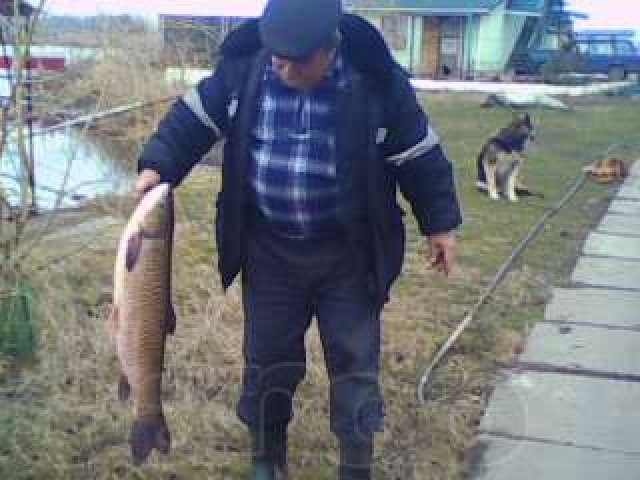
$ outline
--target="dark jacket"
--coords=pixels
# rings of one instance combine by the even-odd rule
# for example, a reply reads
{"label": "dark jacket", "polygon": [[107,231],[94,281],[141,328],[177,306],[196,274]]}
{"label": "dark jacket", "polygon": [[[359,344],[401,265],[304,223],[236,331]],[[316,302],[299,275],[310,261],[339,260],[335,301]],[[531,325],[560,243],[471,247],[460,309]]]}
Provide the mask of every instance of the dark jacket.
{"label": "dark jacket", "polygon": [[[396,185],[409,202],[423,234],[449,232],[462,222],[455,189],[452,167],[416,98],[405,71],[393,60],[379,32],[361,17],[345,14],[341,25],[341,52],[347,68],[347,86],[338,96],[336,133],[337,173],[340,195],[341,219],[352,247],[364,249],[369,262],[370,286],[377,299],[383,302],[393,281],[400,272],[404,251],[404,229],[401,210],[396,201]],[[256,112],[264,66],[270,58],[261,47],[256,20],[251,20],[230,34],[223,44],[221,59],[213,75],[206,78],[174,105],[147,144],[139,161],[139,170],[150,168],[159,172],[163,180],[177,185],[219,138],[225,137],[222,187],[217,199],[216,236],[219,257],[218,265],[224,289],[229,286],[243,265],[248,224],[252,206],[246,179],[250,157],[250,132]]]}

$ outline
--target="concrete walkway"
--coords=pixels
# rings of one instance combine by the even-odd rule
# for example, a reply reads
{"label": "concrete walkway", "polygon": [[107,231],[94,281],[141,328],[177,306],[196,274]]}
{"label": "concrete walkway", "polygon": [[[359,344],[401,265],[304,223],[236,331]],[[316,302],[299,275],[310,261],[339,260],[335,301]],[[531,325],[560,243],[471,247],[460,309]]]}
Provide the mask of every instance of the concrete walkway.
{"label": "concrete walkway", "polygon": [[573,287],[555,289],[544,319],[535,325],[519,360],[521,369],[505,372],[494,392],[480,426],[472,478],[476,480],[640,480],[640,161],[634,165],[631,175],[620,189],[608,212],[586,241],[571,278]]}

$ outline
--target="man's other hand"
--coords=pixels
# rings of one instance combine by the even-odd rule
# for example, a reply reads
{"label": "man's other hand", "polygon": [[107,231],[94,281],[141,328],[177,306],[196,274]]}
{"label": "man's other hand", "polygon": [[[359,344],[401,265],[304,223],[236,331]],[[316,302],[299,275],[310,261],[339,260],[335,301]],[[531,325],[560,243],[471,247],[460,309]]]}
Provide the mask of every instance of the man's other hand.
{"label": "man's other hand", "polygon": [[456,242],[453,232],[447,232],[430,235],[428,239],[430,254],[430,266],[440,272],[444,272],[444,274],[448,276],[453,269],[455,264],[455,252]]}

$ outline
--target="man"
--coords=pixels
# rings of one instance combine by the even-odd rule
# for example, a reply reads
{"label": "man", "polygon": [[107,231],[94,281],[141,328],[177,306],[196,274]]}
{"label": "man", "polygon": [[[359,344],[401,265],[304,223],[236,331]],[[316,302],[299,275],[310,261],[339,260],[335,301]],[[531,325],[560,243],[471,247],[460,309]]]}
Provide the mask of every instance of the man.
{"label": "man", "polygon": [[432,252],[431,266],[448,274],[454,263],[454,230],[461,222],[451,166],[408,81],[406,74],[393,60],[379,32],[360,17],[342,13],[340,0],[269,0],[261,19],[246,22],[226,38],[217,70],[175,104],[148,143],[139,161],[140,172],[136,186],[140,194],[162,180],[177,185],[218,139],[225,138],[222,187],[217,202],[216,233],[222,284],[226,289],[241,270],[245,320],[243,389],[238,406],[238,414],[252,435],[255,479],[281,478],[286,472],[286,428],[292,416],[292,397],[305,372],[305,333],[314,315],[317,320],[330,381],[330,424],[340,443],[340,479],[370,479],[373,437],[382,428],[383,406],[377,377],[380,346],[380,313],[391,286],[400,271],[404,250],[404,228],[396,196],[397,185],[409,203]]}

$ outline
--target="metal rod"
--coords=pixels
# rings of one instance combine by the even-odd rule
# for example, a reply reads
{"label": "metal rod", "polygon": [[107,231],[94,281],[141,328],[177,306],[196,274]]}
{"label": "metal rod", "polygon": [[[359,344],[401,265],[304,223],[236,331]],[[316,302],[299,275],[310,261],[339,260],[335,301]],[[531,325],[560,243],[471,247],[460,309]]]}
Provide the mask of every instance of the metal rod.
{"label": "metal rod", "polygon": [[171,96],[149,101],[141,101],[131,104],[117,107],[104,111],[92,114],[84,115],[78,117],[47,128],[40,129],[34,132],[34,135],[40,135],[52,133],[56,131],[79,125],[85,125],[97,120],[122,114],[133,110],[142,108],[156,104],[174,100],[178,97],[172,96]]}
{"label": "metal rod", "polygon": [[551,217],[557,214],[582,187],[587,179],[587,175],[583,172],[578,178],[568,192],[557,205],[548,209],[538,222],[532,227],[528,233],[512,252],[508,258],[502,265],[482,295],[437,353],[430,364],[425,371],[419,383],[417,392],[420,403],[424,404],[426,392],[431,375],[436,367],[443,359],[466,328],[471,324],[480,308],[489,298],[503,279],[515,261],[539,233]]}

